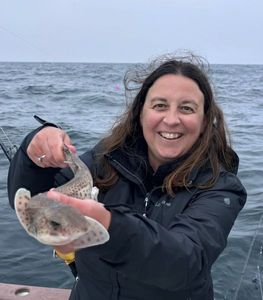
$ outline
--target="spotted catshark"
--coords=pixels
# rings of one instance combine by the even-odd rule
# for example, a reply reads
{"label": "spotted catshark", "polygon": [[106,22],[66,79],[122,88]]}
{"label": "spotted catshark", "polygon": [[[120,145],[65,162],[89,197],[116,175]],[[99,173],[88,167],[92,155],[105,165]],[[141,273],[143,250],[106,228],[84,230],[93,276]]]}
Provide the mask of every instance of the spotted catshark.
{"label": "spotted catshark", "polygon": [[[102,244],[109,240],[109,236],[108,232],[101,223],[92,218],[81,215],[78,211],[71,207],[49,199],[44,192],[31,197],[31,192],[21,187],[16,193],[15,198],[15,210],[19,221],[28,234],[36,239],[41,243],[53,246],[62,245],[69,245],[75,250],[92,246]],[[74,174],[73,179],[61,186],[54,189],[64,194],[81,199],[92,199],[97,200],[98,191],[97,187],[93,187],[93,180],[89,169],[75,153],[70,152],[68,148],[64,146],[65,159]]]}

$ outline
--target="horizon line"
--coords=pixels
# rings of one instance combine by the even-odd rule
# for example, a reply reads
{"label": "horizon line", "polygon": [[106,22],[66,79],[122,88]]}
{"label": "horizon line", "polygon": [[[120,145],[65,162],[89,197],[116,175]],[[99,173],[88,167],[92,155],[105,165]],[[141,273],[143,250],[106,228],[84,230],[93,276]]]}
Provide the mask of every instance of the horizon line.
{"label": "horizon line", "polygon": [[[72,64],[76,63],[77,64],[147,64],[150,62],[117,62],[111,61],[113,62],[107,61],[108,62],[98,61],[89,61],[91,62],[85,61],[58,61],[32,60],[33,61],[27,60],[16,60],[18,61],[12,60],[7,60],[1,61],[0,59],[0,63],[59,63],[57,64],[62,63],[66,64],[67,63]],[[263,65],[263,63],[239,63],[235,62],[231,63],[225,62],[208,62],[209,65],[253,65],[258,66]]]}

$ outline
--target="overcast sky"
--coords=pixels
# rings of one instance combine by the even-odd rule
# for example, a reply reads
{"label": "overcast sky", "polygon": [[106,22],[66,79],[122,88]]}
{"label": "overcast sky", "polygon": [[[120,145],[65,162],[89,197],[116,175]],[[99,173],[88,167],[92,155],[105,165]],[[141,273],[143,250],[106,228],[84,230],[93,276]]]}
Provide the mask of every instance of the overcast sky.
{"label": "overcast sky", "polygon": [[151,58],[163,53],[172,52],[178,49],[187,49],[205,57],[211,63],[226,63],[263,64],[263,0],[100,0],[0,0],[0,61],[30,61],[109,62],[146,62]]}

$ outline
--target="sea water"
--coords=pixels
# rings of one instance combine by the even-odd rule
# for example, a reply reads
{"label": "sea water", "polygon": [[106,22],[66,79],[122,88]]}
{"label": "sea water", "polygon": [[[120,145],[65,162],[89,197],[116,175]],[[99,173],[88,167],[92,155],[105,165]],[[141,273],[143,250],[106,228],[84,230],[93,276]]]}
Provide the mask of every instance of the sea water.
{"label": "sea water", "polygon": [[[24,136],[39,125],[33,118],[35,114],[51,122],[57,123],[68,132],[79,153],[95,144],[110,128],[118,116],[124,109],[126,102],[122,78],[127,70],[133,68],[133,64],[98,64],[76,63],[0,63],[0,124],[13,142],[19,145]],[[263,225],[261,219],[263,208],[263,134],[262,130],[263,100],[263,65],[212,65],[210,75],[213,80],[217,101],[224,112],[234,147],[240,158],[239,176],[248,191],[248,199],[245,207],[238,217],[230,234],[227,247],[213,266],[213,275],[215,294],[215,299],[261,299],[261,281],[263,264],[262,249]],[[0,282],[55,287],[71,288],[74,280],[67,266],[62,262],[52,256],[52,248],[39,243],[27,235],[18,222],[15,214],[8,202],[6,181],[9,163],[0,150]]]}

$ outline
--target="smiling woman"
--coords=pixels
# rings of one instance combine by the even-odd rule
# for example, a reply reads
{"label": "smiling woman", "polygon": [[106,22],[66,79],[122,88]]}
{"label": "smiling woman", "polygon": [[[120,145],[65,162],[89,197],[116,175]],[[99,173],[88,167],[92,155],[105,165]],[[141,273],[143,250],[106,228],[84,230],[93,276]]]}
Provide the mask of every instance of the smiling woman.
{"label": "smiling woman", "polygon": [[[48,197],[77,209],[82,215],[90,217],[101,223],[109,233],[110,239],[102,245],[77,250],[75,255],[78,278],[72,290],[70,300],[106,299],[117,300],[131,299],[146,300],[175,300],[214,300],[211,272],[212,265],[226,246],[227,238],[236,218],[246,201],[246,191],[237,176],[238,158],[229,144],[222,112],[216,104],[210,83],[200,61],[192,56],[182,58],[176,57],[165,57],[155,62],[142,72],[128,73],[125,79],[127,93],[135,88],[136,94],[127,109],[106,137],[91,149],[87,149],[81,158],[91,171],[95,184],[100,190],[98,197],[100,203],[93,201],[85,201],[50,191]],[[10,202],[12,206],[15,192],[19,187],[24,186],[31,190],[32,195],[63,184],[72,178],[69,168],[65,168],[63,145],[67,144],[71,151],[76,151],[67,133],[58,128],[53,124],[47,122],[26,137],[11,163],[8,184]],[[59,252],[71,251],[70,244],[60,245]],[[46,155],[41,162],[37,159],[40,155]]]}
{"label": "smiling woman", "polygon": [[186,77],[179,75],[169,75],[163,76],[156,80],[148,92],[145,100],[140,119],[144,137],[148,145],[148,158],[151,165],[155,171],[161,165],[187,153],[202,133],[205,121],[204,116],[204,97],[197,84],[192,80]]}

